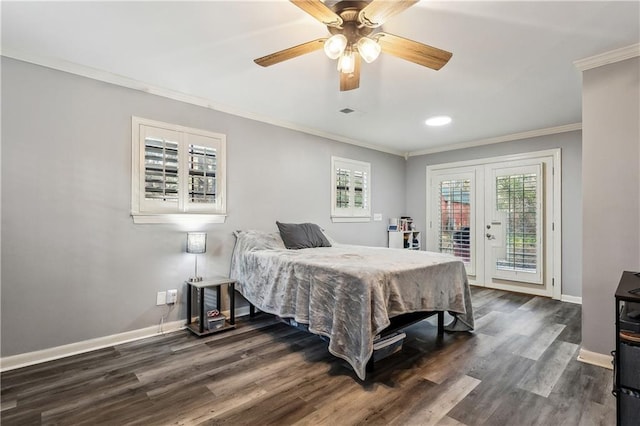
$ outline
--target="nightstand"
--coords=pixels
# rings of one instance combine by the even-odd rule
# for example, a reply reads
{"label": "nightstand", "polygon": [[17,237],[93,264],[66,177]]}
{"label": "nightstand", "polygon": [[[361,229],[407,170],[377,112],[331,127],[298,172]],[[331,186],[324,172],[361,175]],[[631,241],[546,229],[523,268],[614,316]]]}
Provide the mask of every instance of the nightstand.
{"label": "nightstand", "polygon": [[[235,328],[235,280],[220,276],[213,276],[197,282],[184,281],[187,286],[187,328],[195,334],[199,336],[203,336]],[[226,319],[220,326],[213,329],[209,329],[204,306],[204,297],[205,289],[216,288],[216,308],[219,312],[221,308],[221,286],[227,285],[229,289],[230,299],[230,315],[228,321]],[[195,290],[199,302],[198,311],[198,318],[196,322],[192,322],[192,297]]]}

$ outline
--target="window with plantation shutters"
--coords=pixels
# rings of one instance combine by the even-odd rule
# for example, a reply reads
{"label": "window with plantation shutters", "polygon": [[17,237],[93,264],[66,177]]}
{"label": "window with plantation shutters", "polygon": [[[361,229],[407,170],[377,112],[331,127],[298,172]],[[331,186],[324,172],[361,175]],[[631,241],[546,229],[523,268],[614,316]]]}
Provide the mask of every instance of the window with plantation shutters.
{"label": "window with plantation shutters", "polygon": [[190,221],[196,221],[208,223],[224,223],[226,208],[224,200],[225,196],[225,156],[226,140],[225,135],[134,117],[132,121],[132,215],[136,223],[168,223]]}
{"label": "window with plantation shutters", "polygon": [[352,222],[365,221],[369,221],[371,216],[370,197],[371,168],[369,163],[337,157],[332,157],[331,165],[332,181],[331,217],[334,222],[348,221]]}

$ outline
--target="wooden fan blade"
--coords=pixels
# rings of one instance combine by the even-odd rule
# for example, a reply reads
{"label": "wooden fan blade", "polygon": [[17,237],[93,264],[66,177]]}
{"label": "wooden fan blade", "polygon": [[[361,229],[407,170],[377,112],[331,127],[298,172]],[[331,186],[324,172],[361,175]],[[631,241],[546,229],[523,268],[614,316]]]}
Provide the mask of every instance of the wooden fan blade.
{"label": "wooden fan blade", "polygon": [[440,49],[392,34],[380,32],[374,35],[381,47],[382,52],[398,57],[435,70],[438,70],[446,64],[452,56],[451,52]]}
{"label": "wooden fan blade", "polygon": [[276,52],[254,60],[255,63],[264,67],[270,66],[278,63],[287,60],[321,49],[322,49],[326,38],[321,38],[298,45],[281,51]]}
{"label": "wooden fan blade", "polygon": [[323,3],[319,0],[289,0],[294,4],[325,25],[335,27],[340,27],[343,23],[342,18],[330,9]]}
{"label": "wooden fan blade", "polygon": [[360,70],[361,60],[360,55],[356,54],[354,57],[354,73],[347,74],[340,72],[340,91],[346,91],[356,89],[359,87],[360,75]]}
{"label": "wooden fan blade", "polygon": [[420,0],[398,0],[394,1],[384,0],[374,0],[359,12],[358,21],[367,27],[374,28],[378,27],[384,23],[388,19],[396,14],[405,10],[419,1]]}

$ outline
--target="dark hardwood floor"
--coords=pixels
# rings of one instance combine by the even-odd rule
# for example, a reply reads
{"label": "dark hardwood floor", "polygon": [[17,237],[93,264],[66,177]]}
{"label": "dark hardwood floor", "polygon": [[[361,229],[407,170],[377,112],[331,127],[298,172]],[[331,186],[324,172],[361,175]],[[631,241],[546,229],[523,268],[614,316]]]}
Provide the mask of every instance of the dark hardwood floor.
{"label": "dark hardwood floor", "polygon": [[263,314],[253,320],[241,319],[235,330],[199,339],[185,330],[3,373],[1,377],[1,425],[61,424],[156,425],[180,424],[333,425],[615,425],[615,398],[611,395],[612,371],[576,361],[581,337],[581,306],[530,296],[476,288],[472,291],[477,331],[446,334],[438,340],[435,325],[425,320],[408,328],[403,350],[379,362],[363,383],[345,362],[327,353],[327,344],[319,338],[280,323]]}

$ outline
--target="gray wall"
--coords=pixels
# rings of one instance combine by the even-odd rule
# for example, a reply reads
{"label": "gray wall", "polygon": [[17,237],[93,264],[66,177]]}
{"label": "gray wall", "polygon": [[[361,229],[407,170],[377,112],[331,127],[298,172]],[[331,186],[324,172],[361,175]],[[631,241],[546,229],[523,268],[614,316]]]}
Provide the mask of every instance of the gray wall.
{"label": "gray wall", "polygon": [[[185,253],[186,231],[205,230],[208,234],[208,250],[198,261],[201,274],[227,274],[234,240],[232,230],[249,228],[276,231],[275,221],[316,222],[340,242],[383,246],[387,244],[386,219],[404,214],[404,158],[329,140],[10,59],[2,58],[2,301],[2,357],[134,330],[158,324],[168,308],[155,306],[156,292],[172,288],[180,288],[180,301],[184,296],[182,282],[193,273],[194,256]],[[130,216],[131,166],[131,115],[227,134],[228,221],[224,224],[193,227],[173,225],[134,225]],[[383,214],[383,222],[333,224],[330,220],[330,155],[368,161],[372,166],[372,212]],[[169,312],[168,322],[185,317],[183,302]]]}
{"label": "gray wall", "polygon": [[583,316],[582,320],[583,338],[583,349],[607,355],[615,346],[615,323],[614,293],[623,270],[640,271],[640,110],[639,106],[640,94],[639,78],[640,72],[640,57],[631,59],[585,71],[583,75],[583,167],[582,171],[583,191]]}
{"label": "gray wall", "polygon": [[408,161],[406,175],[407,201],[407,212],[412,215],[419,229],[426,229],[426,166],[432,165],[544,150],[556,148],[561,148],[562,158],[562,256],[563,260],[562,281],[562,295],[581,296],[581,251],[582,247],[581,202],[581,131],[565,133],[515,141],[412,157]]}

